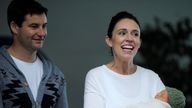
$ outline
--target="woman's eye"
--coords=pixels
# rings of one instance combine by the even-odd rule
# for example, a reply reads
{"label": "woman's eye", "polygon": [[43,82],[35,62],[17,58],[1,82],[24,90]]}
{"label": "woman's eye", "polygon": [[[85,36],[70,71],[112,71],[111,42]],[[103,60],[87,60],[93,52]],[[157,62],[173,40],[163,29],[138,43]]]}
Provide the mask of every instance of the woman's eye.
{"label": "woman's eye", "polygon": [[139,36],[139,33],[134,33],[134,36]]}
{"label": "woman's eye", "polygon": [[130,33],[132,34],[131,35],[136,37],[140,36],[139,32],[134,31]]}
{"label": "woman's eye", "polygon": [[119,32],[119,35],[125,35],[127,33],[123,32]]}

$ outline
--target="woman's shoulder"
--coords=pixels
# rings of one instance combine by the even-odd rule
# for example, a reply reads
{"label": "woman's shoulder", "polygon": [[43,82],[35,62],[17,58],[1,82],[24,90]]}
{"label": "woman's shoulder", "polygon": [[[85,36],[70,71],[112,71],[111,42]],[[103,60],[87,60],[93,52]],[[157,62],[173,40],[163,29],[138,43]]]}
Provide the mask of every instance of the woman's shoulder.
{"label": "woman's shoulder", "polygon": [[98,81],[103,78],[103,74],[102,74],[104,70],[105,66],[106,65],[100,65],[102,66],[98,66],[91,69],[86,73],[86,78],[85,76],[86,82],[91,82]]}
{"label": "woman's shoulder", "polygon": [[101,65],[96,67],[95,67],[91,69],[86,73],[88,74],[97,74],[101,72],[105,69],[105,65]]}
{"label": "woman's shoulder", "polygon": [[137,65],[137,71],[142,73],[143,74],[147,74],[145,75],[151,76],[158,77],[158,74],[154,71],[148,68]]}

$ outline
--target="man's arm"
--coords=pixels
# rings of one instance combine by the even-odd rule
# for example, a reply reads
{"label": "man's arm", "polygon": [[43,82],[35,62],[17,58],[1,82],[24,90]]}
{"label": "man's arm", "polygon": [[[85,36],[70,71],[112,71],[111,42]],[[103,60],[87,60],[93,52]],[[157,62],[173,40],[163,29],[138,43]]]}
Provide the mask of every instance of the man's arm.
{"label": "man's arm", "polygon": [[55,108],[68,108],[68,104],[67,93],[66,86],[66,82],[65,81],[63,87],[64,87],[62,92],[60,96],[57,101],[56,106],[55,104]]}

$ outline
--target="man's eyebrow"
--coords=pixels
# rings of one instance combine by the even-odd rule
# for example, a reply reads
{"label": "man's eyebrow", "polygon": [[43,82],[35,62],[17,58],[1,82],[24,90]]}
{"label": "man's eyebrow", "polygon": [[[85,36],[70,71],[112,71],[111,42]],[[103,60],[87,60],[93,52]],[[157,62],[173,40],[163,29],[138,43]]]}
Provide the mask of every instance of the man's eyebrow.
{"label": "man's eyebrow", "polygon": [[[36,25],[41,25],[38,23],[33,23],[29,24],[29,26]],[[45,23],[42,25],[47,25],[49,23]]]}
{"label": "man's eyebrow", "polygon": [[29,24],[29,26],[34,25],[40,25],[37,23],[33,23]]}

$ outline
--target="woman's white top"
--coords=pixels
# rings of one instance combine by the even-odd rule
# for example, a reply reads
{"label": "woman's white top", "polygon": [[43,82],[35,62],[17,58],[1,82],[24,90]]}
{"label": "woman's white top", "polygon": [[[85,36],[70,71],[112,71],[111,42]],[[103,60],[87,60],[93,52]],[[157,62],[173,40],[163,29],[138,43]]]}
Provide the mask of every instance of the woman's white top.
{"label": "woman's white top", "polygon": [[139,104],[137,103],[147,102],[153,99],[154,99],[155,95],[161,91],[165,89],[165,87],[161,80],[157,74],[151,70],[138,66],[137,67],[136,72],[130,75],[122,75],[109,69],[106,65],[102,65],[89,71],[86,76],[85,82],[84,101],[84,108],[127,108],[127,106],[132,105]]}

